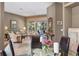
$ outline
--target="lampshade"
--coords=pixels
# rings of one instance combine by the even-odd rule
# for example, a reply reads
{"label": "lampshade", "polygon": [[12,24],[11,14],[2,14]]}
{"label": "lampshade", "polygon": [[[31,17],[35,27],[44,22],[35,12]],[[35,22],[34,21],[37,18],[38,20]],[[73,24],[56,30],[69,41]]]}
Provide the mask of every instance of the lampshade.
{"label": "lampshade", "polygon": [[24,32],[22,31],[24,30],[20,29],[21,32]]}
{"label": "lampshade", "polygon": [[54,53],[59,53],[59,43],[58,42],[54,42]]}
{"label": "lampshade", "polygon": [[7,30],[8,30],[8,27],[6,25],[4,29]]}
{"label": "lampshade", "polygon": [[23,27],[23,30],[26,30],[26,27]]}

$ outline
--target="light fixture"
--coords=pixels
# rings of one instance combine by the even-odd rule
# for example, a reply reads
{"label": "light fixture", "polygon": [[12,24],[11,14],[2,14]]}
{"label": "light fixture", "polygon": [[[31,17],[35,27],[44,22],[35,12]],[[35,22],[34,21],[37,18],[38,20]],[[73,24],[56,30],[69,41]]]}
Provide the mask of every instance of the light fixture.
{"label": "light fixture", "polygon": [[19,8],[19,10],[23,10],[23,8]]}
{"label": "light fixture", "polygon": [[8,27],[6,25],[4,29],[7,30],[8,30]]}
{"label": "light fixture", "polygon": [[26,27],[23,27],[23,30],[26,30]]}

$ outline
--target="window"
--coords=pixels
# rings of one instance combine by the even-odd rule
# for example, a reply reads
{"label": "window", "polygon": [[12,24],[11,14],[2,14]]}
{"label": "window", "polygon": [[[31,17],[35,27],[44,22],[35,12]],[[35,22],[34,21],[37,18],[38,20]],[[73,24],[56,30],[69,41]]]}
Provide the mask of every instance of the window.
{"label": "window", "polygon": [[40,22],[36,21],[38,22],[33,21],[32,22],[28,22],[27,25],[27,31],[31,32],[35,32],[39,30],[46,30],[47,28],[47,21],[38,21]]}

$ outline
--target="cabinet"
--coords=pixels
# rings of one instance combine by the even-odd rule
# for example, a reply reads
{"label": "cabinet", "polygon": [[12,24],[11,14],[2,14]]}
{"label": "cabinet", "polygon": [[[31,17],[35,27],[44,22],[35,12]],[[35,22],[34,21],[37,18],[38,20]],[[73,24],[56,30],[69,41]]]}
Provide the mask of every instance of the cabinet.
{"label": "cabinet", "polygon": [[77,49],[79,42],[79,28],[69,28],[68,31],[68,35],[70,38],[70,42],[69,51],[72,55],[76,55],[77,51]]}

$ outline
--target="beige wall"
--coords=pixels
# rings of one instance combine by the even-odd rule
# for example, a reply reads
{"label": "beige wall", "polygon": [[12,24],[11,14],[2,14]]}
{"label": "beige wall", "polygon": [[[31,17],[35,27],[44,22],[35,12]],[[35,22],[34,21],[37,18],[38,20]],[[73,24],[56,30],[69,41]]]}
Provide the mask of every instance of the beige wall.
{"label": "beige wall", "polygon": [[55,15],[56,19],[56,22],[55,27],[56,25],[55,30],[56,28],[55,33],[56,31],[56,37],[57,41],[60,41],[61,37],[63,34],[64,33],[60,30],[63,28],[63,25],[61,25],[57,24],[57,21],[63,21],[62,16],[62,3],[57,3],[56,6],[56,17]]}
{"label": "beige wall", "polygon": [[64,14],[64,25],[63,23],[64,29],[64,35],[67,36],[68,36],[68,28],[71,28],[72,26],[72,9],[69,7],[65,8],[63,9],[65,9]]}
{"label": "beige wall", "polygon": [[3,27],[4,27],[3,23],[4,17],[4,3],[0,2],[0,49],[1,51],[4,47],[4,40],[3,39],[4,31]]}
{"label": "beige wall", "polygon": [[48,18],[51,17],[53,18],[53,25],[52,26],[54,34],[55,32],[55,5],[53,4],[47,8],[47,16]]}
{"label": "beige wall", "polygon": [[79,6],[72,8],[72,27],[77,28],[79,28]]}
{"label": "beige wall", "polygon": [[77,3],[72,3],[74,4],[70,4],[69,6],[64,7],[64,19],[63,19],[64,21],[63,25],[64,31],[65,36],[68,36],[68,28],[79,28],[79,6],[77,6]]}
{"label": "beige wall", "polygon": [[4,26],[8,26],[10,30],[10,24],[11,20],[16,20],[18,28],[19,29],[20,29],[25,26],[25,21],[24,23],[25,18],[24,17],[13,14],[5,12],[4,17]]}
{"label": "beige wall", "polygon": [[77,6],[72,8],[70,7],[66,7],[65,9],[65,13],[64,13],[65,15],[64,19],[65,17],[64,23],[65,21],[64,26],[65,31],[64,29],[64,31],[66,36],[68,36],[68,28],[79,28],[79,6]]}
{"label": "beige wall", "polygon": [[53,33],[55,33],[54,39],[56,40],[54,41],[60,41],[60,39],[63,33],[61,30],[63,27],[62,25],[58,25],[57,22],[58,21],[63,21],[62,18],[62,3],[53,3],[52,5],[48,7],[47,11],[47,15],[48,17],[52,17],[53,19],[53,26],[52,24],[53,29]]}

